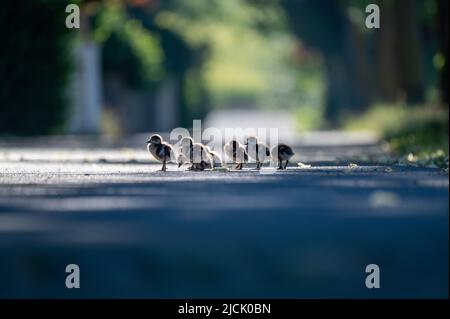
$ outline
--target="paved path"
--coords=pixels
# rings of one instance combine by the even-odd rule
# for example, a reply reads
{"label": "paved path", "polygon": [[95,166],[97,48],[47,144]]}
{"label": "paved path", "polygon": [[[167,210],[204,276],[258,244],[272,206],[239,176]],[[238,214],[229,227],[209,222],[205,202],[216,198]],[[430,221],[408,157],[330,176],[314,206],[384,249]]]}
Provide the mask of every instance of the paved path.
{"label": "paved path", "polygon": [[[265,170],[261,173],[248,169],[241,172],[184,172],[170,165],[168,173],[156,172],[160,165],[152,163],[138,146],[112,145],[101,152],[92,144],[57,139],[52,142],[10,141],[0,146],[0,297],[448,297],[448,175],[433,169],[378,165],[376,159],[384,154],[377,144],[357,142],[329,145],[319,138],[311,136],[296,143],[297,160],[314,164],[309,168],[290,167],[287,171],[277,172]],[[65,289],[65,265],[75,263],[81,267],[81,290]],[[381,270],[381,289],[371,291],[365,287],[365,265],[377,263]],[[361,159],[358,166],[348,165],[354,157]],[[140,141],[137,136],[128,141]]]}

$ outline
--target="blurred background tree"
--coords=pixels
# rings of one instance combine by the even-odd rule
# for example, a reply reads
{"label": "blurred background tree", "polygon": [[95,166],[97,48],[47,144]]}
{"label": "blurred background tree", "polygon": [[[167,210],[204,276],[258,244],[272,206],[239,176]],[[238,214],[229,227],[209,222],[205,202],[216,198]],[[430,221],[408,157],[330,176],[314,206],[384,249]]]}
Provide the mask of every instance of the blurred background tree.
{"label": "blurred background tree", "polygon": [[[149,1],[131,1],[127,2],[119,1],[106,1],[97,8],[97,13],[93,19],[95,38],[102,46],[102,66],[104,81],[107,85],[105,94],[106,104],[125,104],[113,97],[117,94],[116,86],[110,91],[108,84],[119,78],[127,88],[140,93],[149,103],[143,103],[145,108],[151,111],[138,129],[143,130],[149,129],[148,125],[155,127],[158,123],[153,122],[155,113],[161,113],[165,111],[154,108],[157,93],[162,90],[163,83],[168,79],[172,81],[174,89],[172,93],[175,97],[172,104],[176,104],[174,121],[176,125],[189,125],[188,119],[204,117],[208,99],[200,77],[199,70],[202,64],[202,48],[190,45],[181,35],[167,28],[163,28],[154,22],[160,10],[173,7],[174,1],[166,1],[162,3]],[[139,119],[133,119],[134,123],[134,130]]]}
{"label": "blurred background tree", "polygon": [[[445,64],[448,69],[448,54],[445,50],[445,40],[448,44],[448,29],[438,32],[438,20],[443,25],[448,25],[448,17],[440,11],[449,3],[438,0],[411,1],[399,0],[394,1],[384,0],[375,1],[357,0],[344,0],[340,1],[326,0],[310,1],[280,0],[286,10],[293,32],[309,46],[317,49],[323,54],[327,80],[325,117],[333,125],[339,124],[342,116],[351,113],[362,113],[374,102],[393,103],[399,101],[412,105],[425,102],[426,90],[431,90],[437,86],[437,74],[441,73],[441,90],[443,101],[448,101],[445,91],[448,91],[445,78]],[[379,4],[381,11],[381,28],[369,30],[365,26],[365,7],[370,3]],[[437,46],[437,42],[443,42],[441,50]],[[428,62],[435,60],[435,65]]]}

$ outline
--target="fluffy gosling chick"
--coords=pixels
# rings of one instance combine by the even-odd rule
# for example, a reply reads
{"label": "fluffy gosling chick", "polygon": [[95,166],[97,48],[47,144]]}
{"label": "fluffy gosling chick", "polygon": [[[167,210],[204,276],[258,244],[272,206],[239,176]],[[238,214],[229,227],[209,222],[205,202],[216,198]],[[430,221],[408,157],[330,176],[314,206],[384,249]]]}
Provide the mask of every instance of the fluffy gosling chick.
{"label": "fluffy gosling chick", "polygon": [[183,164],[191,162],[181,153],[178,153],[177,159],[176,161],[178,165],[178,168],[180,168]]}
{"label": "fluffy gosling chick", "polygon": [[[183,137],[180,142],[179,153],[177,160],[178,166],[179,167],[185,163],[189,163],[193,164],[193,153],[192,151],[194,142],[192,138],[190,137]],[[191,168],[192,170],[192,165]]]}
{"label": "fluffy gosling chick", "polygon": [[255,169],[260,170],[263,164],[266,160],[266,159],[270,157],[270,151],[268,147],[262,143],[258,143],[258,139],[256,136],[252,136],[247,138],[246,143],[246,151],[249,157],[255,160],[257,165]]}
{"label": "fluffy gosling chick", "polygon": [[243,166],[243,162],[244,163],[248,161],[248,155],[245,149],[245,146],[241,145],[238,141],[234,140],[233,140],[224,145],[224,152],[228,158],[232,160],[233,162],[237,164],[235,168],[236,169],[241,170]]}
{"label": "fluffy gosling chick", "polygon": [[221,167],[222,167],[222,159],[218,153],[214,151],[211,150],[209,146],[205,146],[212,160],[212,168]]}
{"label": "fluffy gosling chick", "polygon": [[170,161],[175,158],[173,148],[170,144],[164,142],[161,136],[157,134],[155,134],[150,137],[148,141],[146,141],[148,151],[157,160],[162,162],[162,166],[161,171],[165,171],[167,170],[166,166],[166,162]]}
{"label": "fluffy gosling chick", "polygon": [[193,165],[190,169],[199,170],[204,170],[204,169],[213,167],[213,160],[207,149],[203,144],[199,143],[193,143],[192,148],[192,161]]}
{"label": "fluffy gosling chick", "polygon": [[[290,158],[294,155],[293,149],[289,146],[285,144],[280,144],[273,147],[271,152],[274,159],[278,161],[278,169],[286,169],[288,163]],[[287,161],[286,162],[284,166],[282,165],[283,161]]]}

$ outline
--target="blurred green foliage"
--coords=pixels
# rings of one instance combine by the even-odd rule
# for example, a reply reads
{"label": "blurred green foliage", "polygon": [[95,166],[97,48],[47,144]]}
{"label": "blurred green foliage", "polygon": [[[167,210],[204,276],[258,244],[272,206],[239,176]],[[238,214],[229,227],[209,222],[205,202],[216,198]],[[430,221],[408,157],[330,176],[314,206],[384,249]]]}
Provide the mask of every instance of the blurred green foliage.
{"label": "blurred green foliage", "polygon": [[[375,103],[394,103],[398,101],[405,101],[410,105],[425,103],[426,93],[432,87],[438,88],[443,102],[448,104],[448,0],[318,0],[311,1],[281,0],[266,0],[265,3],[280,3],[284,9],[292,31],[306,46],[316,49],[323,57],[324,74],[326,79],[324,116],[327,123],[338,128],[345,120],[346,114],[362,114]],[[365,25],[365,8],[370,2],[380,6],[380,17],[381,29],[368,29]]]}
{"label": "blurred green foliage", "polygon": [[417,105],[413,107],[402,104],[397,104],[393,105],[379,105],[375,106],[359,117],[349,117],[345,126],[347,130],[369,130],[378,133],[382,138],[388,142],[393,153],[400,158],[404,158],[406,163],[415,163],[429,165],[434,165],[439,167],[448,168],[449,144],[449,133],[448,109],[446,109],[432,105]]}
{"label": "blurred green foliage", "polygon": [[142,93],[157,93],[160,85],[169,78],[175,81],[179,89],[177,101],[180,116],[179,121],[181,125],[192,125],[192,118],[201,118],[205,113],[208,101],[202,78],[203,48],[190,43],[179,33],[154,23],[161,11],[178,8],[175,0],[168,0],[158,4],[157,8],[136,6],[130,5],[125,1],[108,0],[103,2],[97,9],[97,13],[93,18],[94,39],[102,45],[102,53],[103,73],[105,77],[119,75],[128,87]]}
{"label": "blurred green foliage", "polygon": [[0,56],[0,133],[7,134],[42,134],[56,132],[60,130],[66,116],[66,85],[72,67],[71,60],[71,44],[73,39],[70,32],[65,26],[65,8],[69,1],[57,0],[23,0],[19,1],[1,1],[0,6],[0,39],[1,43]]}
{"label": "blurred green foliage", "polygon": [[205,83],[210,99],[210,108],[263,108],[288,111],[299,115],[299,122],[302,129],[319,127],[323,111],[324,81],[320,57],[301,45],[289,30],[283,9],[274,1],[269,1],[265,4],[242,0],[219,1],[215,0],[199,0],[195,1],[169,1],[173,5],[159,11],[154,20],[158,26],[171,30],[181,35],[192,47],[207,47],[204,66],[200,70],[200,77]]}
{"label": "blurred green foliage", "polygon": [[145,28],[140,20],[128,16],[124,6],[119,2],[108,2],[99,12],[95,22],[94,39],[103,45],[103,69],[108,73],[119,73],[131,87],[141,87],[145,88],[153,85],[163,79],[164,75],[163,61],[164,55],[161,45],[160,40],[156,34]]}
{"label": "blurred green foliage", "polygon": [[431,117],[433,118],[422,118],[415,121],[410,121],[400,124],[398,128],[385,133],[385,137],[390,143],[393,150],[399,154],[407,154],[411,153],[417,156],[425,156],[437,152],[441,152],[448,156],[449,148],[448,121],[443,118]]}
{"label": "blurred green foliage", "polygon": [[[119,75],[129,88],[147,96],[157,95],[160,85],[169,79],[176,82],[180,125],[189,126],[193,118],[201,118],[212,108],[264,108],[291,112],[297,119],[301,130],[333,127],[354,120],[354,128],[360,123],[389,123],[391,118],[398,118],[411,111],[409,107],[381,111],[376,107],[370,111],[371,105],[403,103],[410,105],[424,102],[428,91],[438,92],[444,102],[448,101],[448,79],[448,31],[438,29],[449,18],[442,13],[448,2],[441,0],[373,0],[167,0],[161,1],[77,0],[90,18],[90,29],[81,31],[102,45],[103,76]],[[0,132],[15,134],[51,133],[61,129],[67,116],[66,85],[71,70],[73,34],[64,27],[66,1],[50,0],[24,0],[16,3],[9,1],[0,3],[0,36],[3,42],[0,52],[0,103],[1,107]],[[373,1],[381,6],[383,27],[379,30],[369,30],[364,26],[365,6]],[[378,120],[366,120],[367,114]]]}

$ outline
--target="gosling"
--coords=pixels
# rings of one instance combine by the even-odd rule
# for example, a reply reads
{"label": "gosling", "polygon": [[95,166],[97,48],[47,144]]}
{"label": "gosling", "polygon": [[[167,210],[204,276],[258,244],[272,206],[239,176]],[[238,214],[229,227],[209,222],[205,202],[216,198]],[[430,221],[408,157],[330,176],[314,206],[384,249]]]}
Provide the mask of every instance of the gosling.
{"label": "gosling", "polygon": [[178,157],[177,159],[178,167],[180,167],[185,163],[190,163],[191,165],[190,169],[193,169],[193,146],[194,142],[192,138],[190,137],[183,137],[181,140],[180,144]]}
{"label": "gosling", "polygon": [[258,143],[258,139],[256,136],[252,136],[247,138],[245,146],[246,146],[246,151],[248,155],[248,156],[256,161],[256,170],[260,170],[263,164],[266,160],[266,159],[270,157],[270,151],[268,147],[262,143]]}
{"label": "gosling", "polygon": [[223,161],[222,163],[222,159],[220,156],[217,152],[211,150],[209,146],[205,146],[212,160],[212,167],[214,168],[218,167],[222,167]]}
{"label": "gosling", "polygon": [[150,137],[148,141],[146,141],[148,151],[157,160],[162,162],[162,166],[161,171],[167,171],[166,162],[171,160],[175,157],[173,147],[169,144],[163,141],[162,136],[155,134]]}
{"label": "gosling", "polygon": [[[293,149],[289,146],[285,144],[280,144],[275,146],[274,146],[271,151],[273,159],[278,161],[278,169],[286,169],[287,166],[290,159],[294,154]],[[286,161],[284,167],[283,166],[283,161]]]}
{"label": "gosling", "polygon": [[204,169],[213,167],[213,160],[207,149],[203,144],[199,143],[193,143],[192,148],[192,160],[193,166],[190,168],[193,170],[204,170]]}
{"label": "gosling", "polygon": [[180,144],[179,153],[177,159],[178,167],[180,167],[186,163],[190,163],[191,165],[187,170],[203,170],[207,168],[211,168],[213,165],[211,156],[208,149],[203,144],[199,143],[194,143],[194,140],[190,137],[183,137]]}
{"label": "gosling", "polygon": [[245,146],[241,145],[238,141],[234,140],[233,140],[224,145],[224,152],[229,159],[232,159],[233,163],[237,163],[235,169],[240,170],[242,170],[243,166],[244,163],[248,161],[248,155],[245,149]]}

